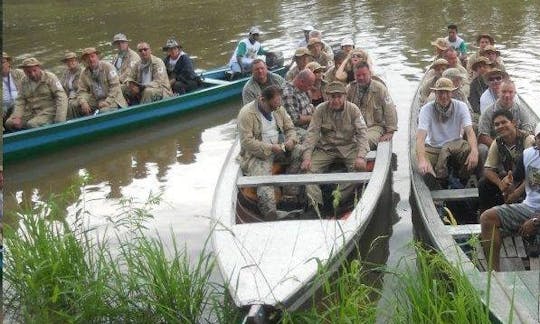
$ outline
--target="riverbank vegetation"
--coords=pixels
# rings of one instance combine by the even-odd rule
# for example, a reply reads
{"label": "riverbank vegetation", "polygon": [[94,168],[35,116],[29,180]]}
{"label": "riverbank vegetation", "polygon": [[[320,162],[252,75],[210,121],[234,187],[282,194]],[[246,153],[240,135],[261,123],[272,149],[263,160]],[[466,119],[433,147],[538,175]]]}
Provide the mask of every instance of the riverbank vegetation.
{"label": "riverbank vegetation", "polygon": [[[109,218],[108,226],[89,226],[85,221],[87,213],[80,207],[71,223],[59,214],[58,203],[51,201],[17,212],[17,226],[5,226],[4,231],[4,246],[3,309],[10,320],[27,323],[84,323],[119,322],[142,323],[236,323],[241,321],[241,315],[227,296],[226,286],[214,280],[216,271],[214,259],[206,244],[198,258],[192,260],[178,243],[172,231],[167,241],[144,226],[151,217],[151,208],[159,203],[159,197],[150,197],[144,204],[131,200],[120,202],[118,216]],[[384,317],[395,323],[489,323],[489,312],[482,304],[478,295],[459,269],[454,268],[440,255],[417,248],[417,267],[412,267],[398,273],[382,266],[374,270],[356,259],[346,262],[337,276],[329,276],[322,269],[317,280],[323,280],[322,288],[316,297],[314,306],[297,312],[283,314],[282,323],[372,323],[382,316],[378,303],[382,295],[380,288],[365,281],[366,274],[375,271],[396,277],[398,283],[391,300],[385,303],[390,309],[384,310]]]}

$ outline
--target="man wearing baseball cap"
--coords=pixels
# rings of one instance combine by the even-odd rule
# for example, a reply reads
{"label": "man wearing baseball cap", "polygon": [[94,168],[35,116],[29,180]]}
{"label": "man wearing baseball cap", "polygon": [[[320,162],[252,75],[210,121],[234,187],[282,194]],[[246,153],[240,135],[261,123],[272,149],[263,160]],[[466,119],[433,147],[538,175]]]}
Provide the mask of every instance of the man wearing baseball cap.
{"label": "man wearing baseball cap", "polygon": [[517,235],[523,236],[526,240],[526,251],[529,256],[538,256],[539,252],[540,222],[540,123],[536,125],[534,133],[535,137],[535,146],[528,148],[523,151],[523,158],[518,160],[518,163],[513,174],[513,184],[518,185],[524,181],[526,197],[521,203],[505,204],[493,207],[482,213],[480,217],[481,229],[481,236],[485,255],[491,255],[487,262],[491,261],[490,268],[496,271],[501,271],[499,263],[500,258],[501,238],[502,234]]}
{"label": "man wearing baseball cap", "polygon": [[117,70],[120,82],[123,84],[130,75],[132,70],[136,63],[140,61],[139,55],[133,50],[129,46],[129,40],[124,33],[119,33],[113,36],[112,45],[117,48],[117,53],[113,59],[112,63]]}
{"label": "man wearing baseball cap", "polygon": [[53,73],[43,70],[39,61],[35,57],[30,57],[23,60],[21,67],[25,74],[21,82],[21,90],[15,102],[14,110],[10,117],[6,120],[6,128],[13,131],[23,129],[34,128],[57,122],[65,121],[66,117],[68,101],[66,94],[59,80]]}
{"label": "man wearing baseball cap", "polygon": [[247,38],[241,40],[237,46],[229,62],[229,68],[235,73],[239,73],[243,74],[249,72],[251,68],[252,61],[260,55],[266,55],[267,51],[263,49],[262,45],[259,41],[261,33],[260,29],[257,27],[252,27],[250,30]]}
{"label": "man wearing baseball cap", "polygon": [[[468,107],[465,103],[451,98],[451,94],[456,88],[451,80],[440,77],[432,88],[435,92],[436,99],[424,105],[420,110],[416,135],[416,148],[418,172],[425,177],[426,183],[430,189],[444,189],[448,176],[447,162],[451,161],[458,177],[463,180],[467,180],[471,173],[475,172],[478,164],[478,151],[476,137],[472,126],[472,122]],[[462,137],[462,129],[465,133],[467,138],[466,142]]]}
{"label": "man wearing baseball cap", "polygon": [[[340,160],[344,162],[348,171],[364,171],[366,167],[366,156],[369,150],[367,135],[367,128],[360,110],[354,103],[347,101],[346,88],[344,84],[338,81],[333,81],[326,88],[328,100],[318,106],[312,116],[304,146],[305,148],[301,169],[310,173],[318,173],[325,172],[332,163]],[[319,185],[307,185],[306,189],[309,200],[318,204],[322,204],[322,195]],[[354,190],[354,185],[350,184],[342,187],[343,202],[351,198]]]}
{"label": "man wearing baseball cap", "polygon": [[174,38],[170,38],[166,42],[165,46],[161,49],[168,54],[162,59],[166,67],[169,80],[172,91],[177,94],[183,94],[197,89],[202,83],[200,77],[195,73],[192,61],[188,54],[184,52],[182,46]]}

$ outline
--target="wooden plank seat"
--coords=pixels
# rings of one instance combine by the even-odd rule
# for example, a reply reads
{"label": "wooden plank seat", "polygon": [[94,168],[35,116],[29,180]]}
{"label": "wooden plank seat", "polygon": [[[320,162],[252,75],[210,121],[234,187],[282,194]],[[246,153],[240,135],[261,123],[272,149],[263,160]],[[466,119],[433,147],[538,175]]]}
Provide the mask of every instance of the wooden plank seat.
{"label": "wooden plank seat", "polygon": [[223,80],[210,78],[206,77],[201,81],[204,83],[206,83],[216,85],[226,85],[232,83],[229,81]]}
{"label": "wooden plank seat", "polygon": [[313,174],[291,174],[262,176],[244,176],[238,177],[237,184],[238,188],[251,187],[265,185],[274,185],[276,186],[291,185],[322,184],[334,184],[357,183],[364,183],[369,181],[371,177],[372,172],[352,172],[350,173],[335,173]]}
{"label": "wooden plank seat", "polygon": [[457,189],[435,190],[431,191],[431,195],[433,200],[438,201],[444,200],[445,201],[458,201],[466,199],[478,198],[478,188],[467,188],[465,189]]}

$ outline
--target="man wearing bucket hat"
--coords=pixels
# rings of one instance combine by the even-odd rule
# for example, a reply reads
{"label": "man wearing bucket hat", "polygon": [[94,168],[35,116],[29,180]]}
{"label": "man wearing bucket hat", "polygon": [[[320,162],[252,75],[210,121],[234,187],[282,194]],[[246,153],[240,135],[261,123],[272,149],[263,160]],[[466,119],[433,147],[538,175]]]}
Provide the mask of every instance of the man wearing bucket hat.
{"label": "man wearing bucket hat", "polygon": [[314,73],[316,78],[314,84],[308,92],[312,105],[316,107],[323,102],[327,100],[326,90],[325,89],[328,83],[324,79],[324,75],[325,67],[320,65],[318,62],[311,62],[306,65],[306,69],[308,69]]}
{"label": "man wearing bucket hat", "polygon": [[130,75],[132,70],[136,63],[140,61],[140,58],[137,53],[129,47],[129,40],[124,33],[119,33],[113,36],[112,45],[117,48],[117,53],[114,57],[112,63],[118,72],[119,78],[120,83],[123,84]]}
{"label": "man wearing bucket hat", "polygon": [[380,141],[388,141],[392,139],[394,133],[397,129],[397,113],[395,105],[385,85],[377,80],[372,79],[372,74],[369,66],[367,62],[360,62],[355,67],[355,80],[349,86],[347,90],[347,99],[358,106],[361,112],[367,126],[367,136],[369,144],[371,150],[375,150]]}
{"label": "man wearing bucket hat", "polygon": [[451,47],[450,43],[444,38],[437,38],[436,40],[431,42],[431,45],[434,46],[435,54],[435,56],[433,60],[434,61],[440,58],[443,58],[444,53]]}
{"label": "man wearing bucket hat", "polygon": [[252,27],[250,30],[247,38],[241,40],[237,46],[229,62],[229,68],[235,73],[239,73],[243,74],[249,72],[251,68],[251,65],[254,59],[261,55],[266,55],[266,52],[259,41],[261,33],[260,29],[256,27]]}
{"label": "man wearing bucket hat", "polygon": [[61,84],[57,77],[53,73],[43,70],[39,61],[35,57],[30,57],[23,60],[21,67],[26,75],[21,82],[21,90],[15,102],[15,106],[12,114],[6,121],[6,128],[13,130],[32,128],[38,127],[56,122],[65,121],[67,110],[67,97]]}
{"label": "man wearing bucket hat", "polygon": [[484,74],[484,78],[488,85],[488,89],[485,90],[480,97],[480,113],[482,113],[491,105],[495,103],[498,98],[499,94],[500,87],[502,82],[509,79],[509,75],[505,72],[496,68],[492,68]]}
{"label": "man wearing bucket hat", "polygon": [[[451,98],[451,94],[456,88],[450,79],[440,77],[432,89],[436,95],[436,99],[424,105],[420,110],[416,138],[417,167],[420,174],[424,176],[426,183],[431,190],[445,186],[448,180],[449,171],[447,167],[448,162],[461,180],[467,180],[470,174],[475,171],[478,164],[478,153],[476,136],[473,130],[471,116],[465,103]],[[463,129],[467,137],[466,141],[461,138]]]}
{"label": "man wearing bucket hat", "polygon": [[172,91],[177,94],[183,94],[197,89],[202,83],[200,78],[194,71],[193,62],[187,53],[183,52],[182,46],[173,38],[169,38],[163,48],[163,52],[167,52],[167,56],[162,59],[166,67]]}
{"label": "man wearing bucket hat", "polygon": [[485,254],[491,256],[491,261],[490,268],[496,271],[500,271],[500,267],[499,263],[500,257],[501,240],[502,234],[517,235],[524,236],[526,245],[525,248],[529,256],[538,256],[540,244],[540,160],[539,147],[540,149],[540,123],[536,125],[534,132],[535,138],[535,146],[524,149],[522,159],[519,159],[513,176],[514,184],[518,185],[524,180],[525,199],[521,203],[505,204],[493,207],[482,213],[480,217],[481,229],[481,237]]}
{"label": "man wearing bucket hat", "polygon": [[474,78],[473,78],[469,87],[469,95],[468,99],[471,106],[473,112],[476,116],[476,123],[480,114],[480,99],[482,95],[489,87],[484,76],[491,68],[491,62],[485,57],[479,56],[481,57],[474,58],[474,62],[471,62],[471,67],[473,71]]}
{"label": "man wearing bucket hat", "polygon": [[[444,78],[450,79],[453,83],[456,90],[452,91],[451,96],[454,99],[461,101],[465,103],[469,106],[468,99],[467,100],[468,95],[469,87],[464,81],[467,77],[467,75],[462,73],[462,71],[456,68],[449,68],[443,71],[442,76]],[[427,102],[435,100],[435,93],[431,92],[427,99]]]}
{"label": "man wearing bucket hat", "polygon": [[13,110],[15,103],[15,101],[21,88],[21,83],[24,76],[24,72],[20,69],[14,69],[11,67],[12,59],[6,52],[2,52],[2,62],[3,92],[3,109],[2,113],[3,117],[3,123],[10,116]]}
{"label": "man wearing bucket hat", "polygon": [[497,68],[503,71],[505,71],[505,67],[503,62],[501,58],[500,57],[500,51],[495,48],[495,46],[491,45],[486,45],[479,53],[480,55],[488,58],[492,63],[494,68]]}
{"label": "man wearing bucket hat", "polygon": [[282,90],[285,84],[285,80],[279,75],[268,71],[266,63],[261,59],[255,59],[252,64],[252,70],[251,68],[252,75],[248,81],[244,86],[242,92],[242,99],[244,106],[250,102],[255,100],[259,97],[261,93],[264,88],[271,85],[276,85]]}
{"label": "man wearing bucket hat", "polygon": [[441,77],[443,72],[448,68],[448,61],[442,58],[441,58],[434,61],[429,68],[420,86],[419,85],[420,103],[422,104],[426,103],[427,99],[431,93],[434,86],[437,80]]}
{"label": "man wearing bucket hat", "polygon": [[68,99],[68,104],[67,119],[71,119],[77,117],[79,113],[79,101],[77,97],[78,86],[80,77],[82,71],[82,67],[79,63],[77,56],[74,52],[67,51],[64,55],[62,62],[65,64],[66,68],[63,74],[60,78],[61,83],[67,95]]}
{"label": "man wearing bucket hat", "polygon": [[130,105],[154,102],[173,95],[170,84],[165,65],[163,60],[153,55],[149,44],[145,42],[140,42],[137,47],[141,61],[137,62],[132,71],[132,75],[126,80],[126,84],[123,88],[124,94]]}
{"label": "man wearing bucket hat", "polygon": [[80,107],[78,116],[85,116],[101,112],[109,111],[128,106],[122,93],[121,87],[117,71],[113,65],[107,62],[100,60],[98,51],[95,48],[91,47],[83,49],[81,59],[85,63],[85,68],[81,74],[77,96],[79,100]]}
{"label": "man wearing bucket hat", "polygon": [[313,57],[311,53],[307,47],[301,47],[296,49],[294,55],[293,59],[294,63],[287,73],[285,77],[286,81],[292,81],[300,71],[304,69],[308,63],[313,61]]}
{"label": "man wearing bucket hat", "polygon": [[311,53],[312,56],[314,61],[318,63],[322,66],[328,67],[332,66],[333,62],[333,58],[331,58],[328,54],[323,51],[324,46],[320,38],[316,38],[314,37],[309,40],[308,44],[308,48]]}
{"label": "man wearing bucket hat", "polygon": [[[319,105],[313,114],[304,146],[305,148],[301,169],[310,173],[317,173],[326,172],[329,166],[336,161],[344,161],[349,172],[366,170],[366,155],[369,150],[367,135],[367,128],[359,108],[353,103],[347,100],[345,84],[335,80],[325,88],[329,100]],[[317,205],[322,204],[322,195],[319,186],[310,184],[306,189],[309,201]],[[346,185],[341,189],[344,201],[352,196],[354,189],[354,185]]]}
{"label": "man wearing bucket hat", "polygon": [[323,36],[321,31],[315,29],[311,31],[310,30],[308,42],[309,44],[309,39],[313,38],[317,38],[321,40],[322,46],[322,51],[327,55],[329,60],[333,61],[334,52],[331,46],[323,40]]}

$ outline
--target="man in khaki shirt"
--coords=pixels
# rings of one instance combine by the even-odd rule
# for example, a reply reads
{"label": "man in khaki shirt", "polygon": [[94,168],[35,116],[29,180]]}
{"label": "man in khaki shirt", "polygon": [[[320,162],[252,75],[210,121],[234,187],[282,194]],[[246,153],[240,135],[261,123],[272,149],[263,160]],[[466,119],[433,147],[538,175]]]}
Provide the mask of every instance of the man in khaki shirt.
{"label": "man in khaki shirt", "polygon": [[368,129],[367,135],[370,147],[373,151],[377,148],[378,142],[391,140],[395,131],[397,130],[397,111],[385,85],[378,81],[372,79],[369,65],[365,62],[361,62],[357,64],[355,71],[355,80],[350,85],[347,91],[347,99],[359,107]]}
{"label": "man in khaki shirt", "polygon": [[66,121],[67,108],[68,102],[66,94],[59,80],[53,73],[43,70],[39,61],[36,58],[30,57],[25,59],[20,67],[23,68],[25,75],[21,82],[21,90],[15,101],[14,111],[6,121],[6,128],[13,130],[38,127],[56,122]]}
{"label": "man in khaki shirt", "polygon": [[[366,162],[365,157],[369,150],[369,146],[367,138],[367,128],[359,108],[354,103],[347,101],[345,85],[337,80],[329,84],[326,91],[329,99],[318,106],[312,117],[307,136],[301,169],[307,172],[316,173],[324,172],[333,162],[342,161],[350,173],[355,170],[360,171],[366,170]],[[308,197],[313,205],[322,203],[322,194],[318,185],[307,185],[306,189]],[[354,185],[346,185],[342,190],[342,196],[345,200],[353,194]]]}

